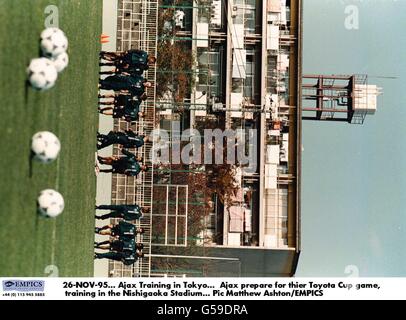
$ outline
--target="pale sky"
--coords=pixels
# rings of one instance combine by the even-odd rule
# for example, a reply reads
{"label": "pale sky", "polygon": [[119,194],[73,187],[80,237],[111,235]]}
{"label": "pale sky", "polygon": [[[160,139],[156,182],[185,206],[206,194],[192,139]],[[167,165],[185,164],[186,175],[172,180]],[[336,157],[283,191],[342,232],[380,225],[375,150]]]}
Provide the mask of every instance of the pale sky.
{"label": "pale sky", "polygon": [[[406,240],[406,143],[406,85],[406,0],[333,0],[304,0],[304,73],[338,74],[369,73],[369,83],[383,87],[384,95],[378,98],[378,109],[375,115],[369,116],[362,126],[343,123],[325,123],[306,121],[303,126],[302,241],[302,252],[299,262],[297,276],[347,276],[344,272],[347,265],[356,265],[360,276],[406,276],[406,253],[404,247]],[[344,27],[345,9],[349,5],[356,5],[359,10],[359,30],[349,30]],[[397,76],[395,80],[376,78],[378,76]]]}

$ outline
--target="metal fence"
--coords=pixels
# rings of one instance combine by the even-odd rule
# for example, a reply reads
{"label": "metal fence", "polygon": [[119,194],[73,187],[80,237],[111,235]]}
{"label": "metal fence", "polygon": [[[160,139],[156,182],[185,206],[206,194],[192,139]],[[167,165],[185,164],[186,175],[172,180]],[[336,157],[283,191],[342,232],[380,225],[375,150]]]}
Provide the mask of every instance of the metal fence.
{"label": "metal fence", "polygon": [[[152,201],[154,168],[151,157],[152,142],[148,142],[141,148],[130,150],[138,155],[142,155],[144,164],[149,167],[149,171],[140,173],[137,177],[130,177],[123,175],[113,174],[112,183],[112,203],[119,204],[136,204],[150,207],[152,211],[143,215],[141,219],[135,222],[137,226],[144,228],[145,233],[137,236],[137,242],[143,243],[145,257],[138,260],[133,266],[125,266],[121,262],[109,261],[109,275],[113,277],[151,277],[151,238],[153,205]],[[150,55],[157,56],[158,0],[118,0],[117,34],[117,51],[125,51],[129,49],[140,49],[146,51]],[[156,67],[151,65],[144,75],[147,80],[152,82],[152,87],[147,89],[148,98],[142,105],[142,110],[146,115],[134,125],[130,126],[126,121],[116,120],[113,129],[122,131],[130,128],[140,135],[149,135],[155,126],[155,113],[156,91],[155,87],[156,77]],[[119,155],[119,151],[116,146],[113,150],[113,155]]]}

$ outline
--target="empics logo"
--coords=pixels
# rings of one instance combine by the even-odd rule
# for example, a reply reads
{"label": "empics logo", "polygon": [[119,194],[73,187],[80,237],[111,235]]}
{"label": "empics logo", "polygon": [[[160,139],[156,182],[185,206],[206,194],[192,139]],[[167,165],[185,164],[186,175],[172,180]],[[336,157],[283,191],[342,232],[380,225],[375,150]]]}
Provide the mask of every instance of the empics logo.
{"label": "empics logo", "polygon": [[21,291],[25,292],[38,291],[44,292],[45,281],[41,280],[23,280],[25,281],[19,280],[3,280],[2,284],[3,286],[3,291]]}

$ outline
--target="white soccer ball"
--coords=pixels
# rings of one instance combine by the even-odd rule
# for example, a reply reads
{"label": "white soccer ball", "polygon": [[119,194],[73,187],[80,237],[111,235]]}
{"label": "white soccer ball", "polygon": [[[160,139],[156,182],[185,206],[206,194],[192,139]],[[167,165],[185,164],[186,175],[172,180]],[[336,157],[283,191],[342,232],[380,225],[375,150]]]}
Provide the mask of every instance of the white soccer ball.
{"label": "white soccer ball", "polygon": [[41,191],[37,199],[38,210],[43,216],[53,218],[59,215],[63,212],[64,208],[64,200],[62,195],[58,192],[52,189],[46,189]]}
{"label": "white soccer ball", "polygon": [[41,34],[41,47],[42,53],[46,56],[51,57],[55,57],[62,53],[66,51],[68,47],[68,41],[66,36],[64,32],[58,28],[51,27],[53,28],[48,28],[44,30]]}
{"label": "white soccer ball", "polygon": [[60,151],[61,145],[59,140],[57,136],[51,132],[46,131],[37,132],[32,138],[31,147],[36,159],[40,161],[40,162],[47,163],[54,161],[57,157]]}
{"label": "white soccer ball", "polygon": [[54,58],[52,58],[52,60],[57,71],[59,73],[61,72],[68,66],[69,60],[68,54],[65,52],[61,53],[61,54]]}
{"label": "white soccer ball", "polygon": [[30,64],[27,69],[28,78],[30,83],[33,88],[40,90],[46,90],[52,88],[57,80],[58,74],[57,70],[53,63],[50,59],[44,58],[36,58],[31,60]]}

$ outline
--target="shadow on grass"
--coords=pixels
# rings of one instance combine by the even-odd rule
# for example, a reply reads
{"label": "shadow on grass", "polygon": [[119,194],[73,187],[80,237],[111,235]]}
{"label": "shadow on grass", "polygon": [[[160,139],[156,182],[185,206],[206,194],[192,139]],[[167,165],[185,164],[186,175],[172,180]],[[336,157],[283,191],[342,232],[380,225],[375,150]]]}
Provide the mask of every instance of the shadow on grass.
{"label": "shadow on grass", "polygon": [[27,107],[28,104],[28,94],[31,86],[28,80],[28,78],[25,82],[24,97],[24,102]]}
{"label": "shadow on grass", "polygon": [[[38,210],[38,203],[39,202],[35,201],[35,216],[34,229],[36,234],[38,234],[39,220],[41,219],[40,214]],[[37,263],[37,254],[34,254],[33,260],[33,265],[36,265]],[[37,239],[38,237],[36,236],[32,238],[34,239],[33,240],[36,248],[38,240]]]}
{"label": "shadow on grass", "polygon": [[30,151],[28,159],[29,163],[28,162],[29,172],[29,178],[32,178],[33,172],[33,166],[34,156],[35,156],[32,150],[31,149],[31,141],[30,139],[29,148]]}
{"label": "shadow on grass", "polygon": [[38,208],[38,203],[36,199],[35,204],[35,211],[36,209],[35,214],[36,218],[35,219],[35,230],[39,229],[38,228],[39,220],[44,218],[42,217],[40,212]]}

